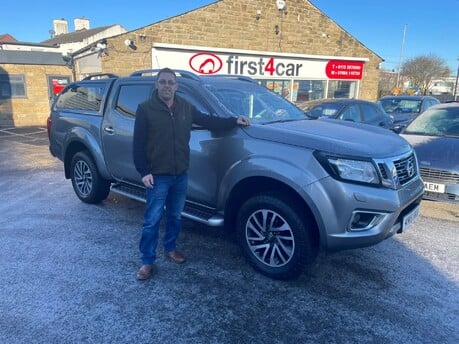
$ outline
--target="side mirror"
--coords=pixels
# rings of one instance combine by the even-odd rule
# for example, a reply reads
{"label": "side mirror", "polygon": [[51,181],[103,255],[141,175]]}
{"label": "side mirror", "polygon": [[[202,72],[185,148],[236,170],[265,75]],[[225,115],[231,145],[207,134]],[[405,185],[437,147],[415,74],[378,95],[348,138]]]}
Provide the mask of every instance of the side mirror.
{"label": "side mirror", "polygon": [[318,119],[320,117],[320,113],[317,111],[307,111],[305,112],[304,112],[306,116],[310,118],[311,119]]}

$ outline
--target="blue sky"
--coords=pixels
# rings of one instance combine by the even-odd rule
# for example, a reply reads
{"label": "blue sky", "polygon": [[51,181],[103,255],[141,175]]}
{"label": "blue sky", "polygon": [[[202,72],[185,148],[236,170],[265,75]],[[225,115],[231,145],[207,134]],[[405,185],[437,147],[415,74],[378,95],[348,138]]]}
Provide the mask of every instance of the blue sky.
{"label": "blue sky", "polygon": [[[444,60],[451,70],[451,74],[455,76],[459,62],[459,0],[418,0],[412,1],[394,0],[310,0],[313,4],[344,29],[366,46],[385,60],[382,66],[385,69],[398,69],[401,54],[402,61],[422,55],[434,54]],[[91,28],[116,24],[120,24],[129,31],[215,2],[211,0],[136,0],[131,2],[91,0],[70,1],[54,0],[41,1],[35,0],[3,0],[0,24],[0,34],[9,33],[18,40],[37,43],[48,39],[53,19],[68,19],[69,29],[73,32],[73,19],[84,17],[90,20]],[[404,45],[402,41],[405,25],[406,29]]]}

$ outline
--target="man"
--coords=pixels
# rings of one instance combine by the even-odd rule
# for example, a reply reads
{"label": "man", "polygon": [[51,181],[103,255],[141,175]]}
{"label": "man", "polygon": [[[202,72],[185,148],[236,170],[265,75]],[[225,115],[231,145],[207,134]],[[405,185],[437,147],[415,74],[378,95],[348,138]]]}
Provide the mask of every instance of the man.
{"label": "man", "polygon": [[190,104],[176,95],[178,87],[175,72],[167,67],[159,71],[155,84],[156,88],[150,99],[140,104],[137,110],[134,130],[133,153],[135,167],[142,177],[142,181],[146,188],[146,206],[141,238],[139,246],[142,256],[142,265],[137,273],[137,280],[146,280],[151,276],[156,256],[156,249],[158,242],[159,227],[164,208],[166,209],[166,226],[163,241],[164,251],[166,255],[172,262],[180,264],[185,262],[185,258],[176,248],[176,241],[181,228],[181,213],[184,207],[188,181],[187,171],[189,164],[189,143],[191,129],[193,122],[209,129],[230,129],[238,125],[246,126],[251,124],[247,118],[243,116],[228,118],[212,117],[201,113]]}

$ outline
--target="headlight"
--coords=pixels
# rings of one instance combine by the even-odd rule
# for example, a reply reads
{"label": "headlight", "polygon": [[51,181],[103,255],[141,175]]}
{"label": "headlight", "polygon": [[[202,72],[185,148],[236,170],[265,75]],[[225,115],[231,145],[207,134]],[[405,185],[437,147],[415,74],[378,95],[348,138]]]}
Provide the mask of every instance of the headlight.
{"label": "headlight", "polygon": [[359,183],[380,184],[380,178],[375,165],[372,161],[366,160],[362,160],[346,157],[329,156],[325,154],[316,152],[315,156],[321,164],[330,174],[333,178]]}

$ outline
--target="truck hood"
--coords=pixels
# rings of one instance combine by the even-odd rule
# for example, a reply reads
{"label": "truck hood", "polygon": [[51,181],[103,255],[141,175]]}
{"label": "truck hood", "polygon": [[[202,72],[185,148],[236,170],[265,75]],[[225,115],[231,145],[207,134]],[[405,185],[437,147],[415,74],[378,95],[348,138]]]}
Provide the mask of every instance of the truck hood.
{"label": "truck hood", "polygon": [[314,150],[318,150],[334,154],[373,158],[385,158],[402,154],[409,152],[411,148],[408,142],[404,139],[390,130],[369,125],[332,119],[323,119],[319,120],[304,120],[279,122],[261,125],[254,124],[246,128],[247,134],[254,138],[299,146]]}

